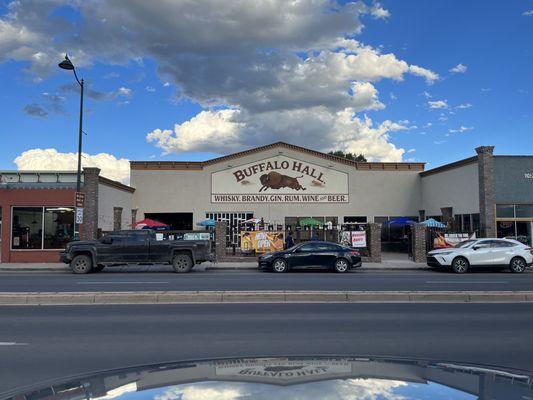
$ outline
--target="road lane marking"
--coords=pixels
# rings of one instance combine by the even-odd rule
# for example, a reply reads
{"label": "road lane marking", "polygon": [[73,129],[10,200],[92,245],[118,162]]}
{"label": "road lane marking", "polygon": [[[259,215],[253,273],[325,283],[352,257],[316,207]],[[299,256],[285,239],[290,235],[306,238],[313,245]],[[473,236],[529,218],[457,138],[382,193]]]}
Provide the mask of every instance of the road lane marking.
{"label": "road lane marking", "polygon": [[427,281],[424,283],[429,284],[478,284],[507,284],[510,282],[504,281],[462,281],[456,280],[458,281]]}
{"label": "road lane marking", "polygon": [[93,284],[99,285],[106,284],[169,284],[169,282],[165,281],[87,281],[83,282],[77,282],[76,283],[81,285],[88,284],[88,285]]}
{"label": "road lane marking", "polygon": [[28,345],[28,343],[9,342],[0,342],[0,346],[13,346],[24,345]]}

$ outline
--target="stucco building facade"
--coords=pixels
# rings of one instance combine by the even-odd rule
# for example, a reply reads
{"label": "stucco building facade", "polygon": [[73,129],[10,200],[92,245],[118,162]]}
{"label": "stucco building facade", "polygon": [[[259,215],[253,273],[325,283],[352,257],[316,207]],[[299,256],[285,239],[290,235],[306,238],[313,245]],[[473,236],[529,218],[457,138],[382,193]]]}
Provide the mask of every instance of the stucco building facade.
{"label": "stucco building facade", "polygon": [[[480,146],[472,157],[429,170],[424,170],[424,163],[402,162],[398,163],[354,162],[295,145],[279,142],[203,162],[169,162],[137,161],[131,162],[131,183],[136,189],[133,199],[133,208],[137,210],[137,218],[151,217],[171,225],[174,229],[193,229],[196,223],[207,218],[226,221],[231,230],[235,230],[239,223],[252,217],[261,218],[268,224],[296,227],[300,218],[311,217],[337,225],[356,222],[373,222],[382,223],[397,217],[407,217],[417,220],[423,220],[430,217],[453,224],[456,230],[475,232],[481,236],[507,235],[514,236],[526,235],[531,243],[531,225],[533,221],[533,179],[527,177],[533,173],[533,156],[494,156],[492,146]],[[236,244],[239,234],[230,232],[229,241]],[[507,207],[507,213],[501,213],[505,205],[513,205]]]}

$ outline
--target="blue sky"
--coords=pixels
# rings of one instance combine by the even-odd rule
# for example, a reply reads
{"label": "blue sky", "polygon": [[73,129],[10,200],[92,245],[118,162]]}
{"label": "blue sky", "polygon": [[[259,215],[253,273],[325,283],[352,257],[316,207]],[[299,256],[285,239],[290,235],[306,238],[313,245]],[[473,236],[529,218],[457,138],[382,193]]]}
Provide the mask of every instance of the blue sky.
{"label": "blue sky", "polygon": [[[105,1],[98,7],[93,3],[22,2],[16,5],[0,0],[0,135],[4,144],[0,148],[0,169],[72,168],[76,149],[79,99],[73,75],[56,67],[62,53],[68,51],[87,83],[84,130],[84,162],[100,165],[111,178],[127,181],[127,160],[199,160],[281,140],[325,151],[336,149],[361,152],[375,160],[428,162],[428,168],[473,155],[477,145],[496,145],[496,154],[532,154],[533,78],[531,40],[533,32],[533,1],[417,1],[411,0],[356,3],[303,2],[295,9],[261,6],[246,10],[253,3],[209,0],[170,6],[132,1],[125,10]],[[17,157],[31,149],[55,149],[47,154],[36,150],[14,161]],[[282,18],[293,12],[296,18]]]}

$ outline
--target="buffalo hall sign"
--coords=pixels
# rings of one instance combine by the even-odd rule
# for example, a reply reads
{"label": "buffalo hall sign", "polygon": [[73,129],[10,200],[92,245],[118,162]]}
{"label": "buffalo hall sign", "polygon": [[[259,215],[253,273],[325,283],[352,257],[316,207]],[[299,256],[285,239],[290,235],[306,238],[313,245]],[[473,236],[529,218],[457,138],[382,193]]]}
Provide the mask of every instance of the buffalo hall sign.
{"label": "buffalo hall sign", "polygon": [[346,173],[284,156],[274,157],[212,173],[211,180],[212,185],[211,198],[212,203],[341,203],[348,202],[348,177]]}

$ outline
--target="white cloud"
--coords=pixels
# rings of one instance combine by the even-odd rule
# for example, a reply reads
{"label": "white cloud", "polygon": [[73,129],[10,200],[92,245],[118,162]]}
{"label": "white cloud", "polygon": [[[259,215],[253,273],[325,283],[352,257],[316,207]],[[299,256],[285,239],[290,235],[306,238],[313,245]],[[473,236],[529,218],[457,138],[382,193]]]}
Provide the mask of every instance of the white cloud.
{"label": "white cloud", "polygon": [[[36,148],[24,152],[14,160],[19,170],[68,170],[73,171],[77,170],[77,153],[62,153],[53,148],[45,149]],[[129,177],[130,173],[129,160],[123,158],[119,159],[110,154],[102,153],[91,155],[82,152],[82,167],[97,167],[101,169],[101,175],[110,179],[119,181],[125,183],[129,183]]]}
{"label": "white cloud", "polygon": [[121,87],[117,90],[117,94],[126,97],[130,97],[132,93],[132,90],[128,88],[124,87]]}
{"label": "white cloud", "polygon": [[452,133],[461,133],[472,130],[475,128],[473,127],[468,127],[462,125],[458,128],[456,129],[449,129],[449,132]]}
{"label": "white cloud", "polygon": [[[166,87],[171,81],[178,89],[178,96],[199,104],[209,111],[215,106],[228,113],[205,111],[170,132],[177,137],[167,135],[168,130],[154,130],[149,137],[166,151],[183,151],[188,148],[200,148],[203,143],[225,143],[224,151],[233,151],[232,142],[241,147],[251,147],[284,137],[295,143],[323,150],[332,145],[329,139],[341,136],[339,125],[350,130],[355,138],[346,138],[346,143],[360,143],[372,157],[399,160],[403,151],[390,143],[387,133],[393,130],[385,125],[368,125],[367,118],[356,117],[356,113],[385,108],[373,83],[386,79],[401,81],[410,75],[422,77],[428,85],[439,79],[439,75],[430,69],[411,64],[392,53],[383,54],[382,49],[364,45],[353,39],[363,30],[362,18],[387,19],[391,14],[376,1],[368,5],[362,1],[341,3],[329,0],[302,0],[298,1],[274,0],[262,2],[209,0],[166,2],[154,2],[147,13],[145,0],[130,0],[127,7],[113,1],[84,2],[20,0],[9,4],[7,13],[0,17],[0,62],[8,60],[28,61],[32,72],[39,77],[54,73],[65,49],[71,49],[69,55],[78,67],[89,67],[97,62],[118,65],[127,65],[134,59],[140,66],[147,57],[155,61],[158,75]],[[80,14],[80,24],[59,24],[51,18],[35,18],[36,15],[53,15],[57,8],[67,4]],[[133,93],[131,89],[123,87],[112,93],[92,92],[93,98],[114,99],[120,96],[124,106]],[[289,126],[299,132],[296,138],[283,129]],[[304,117],[318,125],[314,128]],[[254,134],[245,138],[244,131]],[[190,138],[190,145],[182,138]],[[201,20],[202,30],[197,29]]]}
{"label": "white cloud", "polygon": [[398,148],[389,141],[389,133],[409,129],[403,124],[388,120],[376,125],[369,117],[357,118],[353,109],[348,108],[334,113],[323,106],[315,108],[285,111],[275,111],[250,115],[245,111],[232,109],[213,111],[203,111],[184,123],[176,124],[173,130],[156,129],[147,135],[147,140],[154,143],[166,153],[188,151],[212,151],[214,142],[219,152],[232,152],[260,143],[271,143],[279,140],[297,144],[301,143],[308,147],[326,151],[335,150],[363,153],[369,160],[400,161],[404,153],[403,149]]}
{"label": "white cloud", "polygon": [[523,12],[522,15],[523,16],[533,16],[533,8],[532,10],[528,10]]}
{"label": "white cloud", "polygon": [[439,100],[435,101],[429,101],[427,102],[429,107],[432,109],[437,109],[448,108],[447,100]]}
{"label": "white cloud", "polygon": [[434,81],[439,79],[439,75],[432,71],[415,65],[411,65],[409,68],[410,73],[420,76],[425,78],[425,79],[428,84],[432,84]]}
{"label": "white cloud", "polygon": [[432,142],[436,145],[439,145],[447,142],[445,141],[447,140],[438,140],[440,141],[436,141]]}
{"label": "white cloud", "polygon": [[449,70],[450,72],[455,73],[465,73],[467,69],[467,66],[462,64],[463,63],[460,63],[458,64]]}
{"label": "white cloud", "polygon": [[429,122],[422,127],[422,128],[426,129],[431,127],[433,125],[431,124],[433,123]]}
{"label": "white cloud", "polygon": [[428,98],[432,98],[432,96],[429,92],[425,91],[421,93],[423,94],[422,95],[427,98],[430,99]]}
{"label": "white cloud", "polygon": [[408,150],[407,153],[408,154],[416,152],[416,149],[414,148],[412,148]]}
{"label": "white cloud", "polygon": [[457,106],[455,107],[459,109],[464,109],[471,108],[473,105],[470,103],[465,103],[461,104]]}
{"label": "white cloud", "polygon": [[379,2],[375,2],[377,3],[374,3],[370,10],[371,15],[375,18],[378,19],[385,19],[391,16],[390,12],[382,7],[382,6]]}
{"label": "white cloud", "polygon": [[319,398],[325,400],[354,399],[369,400],[385,399],[398,400],[407,400],[406,396],[402,395],[397,389],[404,387],[408,384],[401,381],[369,378],[359,378],[355,379],[339,379],[309,382],[304,385],[274,385],[240,382],[203,382],[199,384],[184,384],[168,387],[162,393],[155,395],[154,400],[231,400],[246,399],[267,400],[273,399],[286,400],[306,400],[312,398]]}
{"label": "white cloud", "polygon": [[491,88],[481,88],[481,92],[488,92],[492,90]]}
{"label": "white cloud", "polygon": [[389,96],[391,100],[397,100],[398,97],[392,92],[390,92]]}
{"label": "white cloud", "polygon": [[152,93],[156,91],[156,89],[154,87],[150,86],[146,86],[145,90],[148,92],[151,92]]}
{"label": "white cloud", "polygon": [[166,81],[168,82],[166,82],[162,85],[165,87],[169,87],[170,86],[170,82]]}

